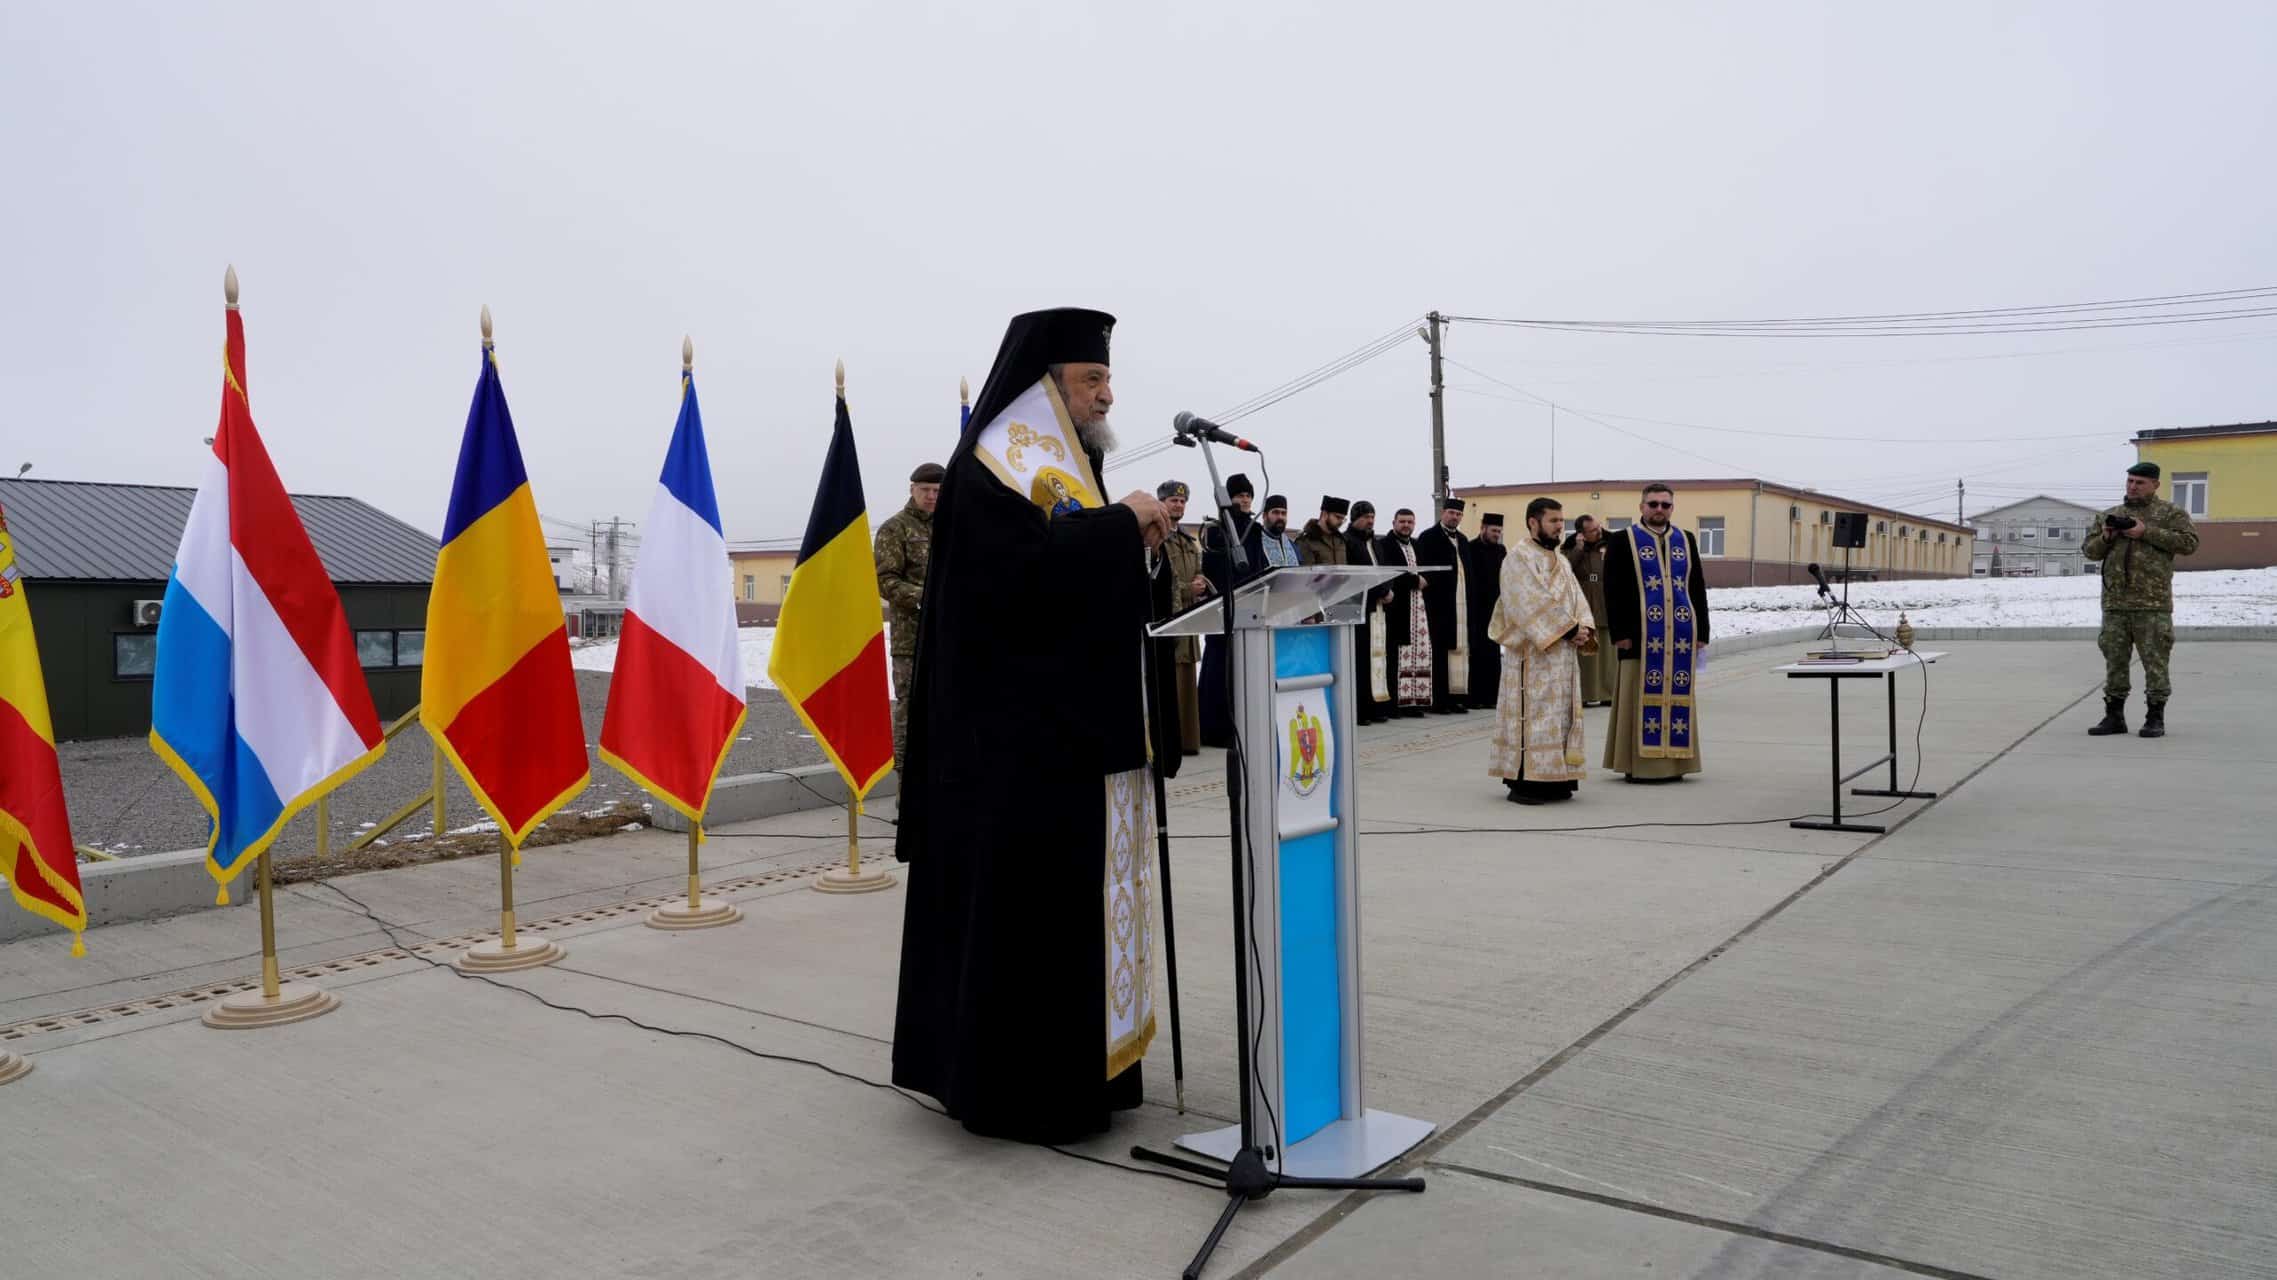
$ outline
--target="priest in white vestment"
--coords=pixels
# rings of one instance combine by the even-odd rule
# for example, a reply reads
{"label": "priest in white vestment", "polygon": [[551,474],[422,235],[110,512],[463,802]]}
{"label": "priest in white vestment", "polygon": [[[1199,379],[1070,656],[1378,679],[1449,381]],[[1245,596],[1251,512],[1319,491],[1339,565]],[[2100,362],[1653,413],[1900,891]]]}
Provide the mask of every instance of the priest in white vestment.
{"label": "priest in white vestment", "polygon": [[1511,802],[1532,805],[1571,798],[1586,773],[1580,657],[1597,643],[1590,606],[1566,558],[1557,551],[1565,520],[1558,502],[1538,497],[1526,508],[1526,537],[1511,547],[1501,569],[1500,592],[1489,627],[1489,638],[1503,650],[1489,775],[1503,779]]}

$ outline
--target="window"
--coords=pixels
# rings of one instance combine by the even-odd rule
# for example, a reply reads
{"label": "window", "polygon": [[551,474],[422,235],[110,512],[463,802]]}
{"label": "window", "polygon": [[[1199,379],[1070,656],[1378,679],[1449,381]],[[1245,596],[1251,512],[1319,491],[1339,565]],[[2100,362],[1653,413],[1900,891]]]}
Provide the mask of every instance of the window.
{"label": "window", "polygon": [[2038,532],[2037,528],[2026,528],[2021,531],[2021,537],[2025,540],[2037,540]]}
{"label": "window", "polygon": [[2178,473],[2172,478],[2173,503],[2194,518],[2206,516],[2208,493],[2208,473],[2195,473]]}
{"label": "window", "polygon": [[114,679],[149,679],[154,676],[157,637],[154,632],[120,633],[114,635]]}
{"label": "window", "polygon": [[355,640],[359,663],[364,669],[387,668],[394,666],[394,632],[387,630],[368,630],[355,632]]}
{"label": "window", "polygon": [[2058,540],[2064,537],[2064,532],[2061,528],[2051,527],[2046,530],[2046,537],[2051,540]]}
{"label": "window", "polygon": [[1711,558],[1718,558],[1724,556],[1725,534],[1725,522],[1723,517],[1702,517],[1698,523],[1698,535],[1701,555]]}
{"label": "window", "polygon": [[756,600],[756,575],[747,574],[742,577],[742,592],[744,600],[748,602]]}
{"label": "window", "polygon": [[1633,521],[1630,517],[1608,517],[1605,522],[1608,532],[1620,532],[1630,527]]}
{"label": "window", "polygon": [[419,667],[423,664],[424,630],[403,630],[372,629],[355,631],[355,642],[360,666],[367,671]]}

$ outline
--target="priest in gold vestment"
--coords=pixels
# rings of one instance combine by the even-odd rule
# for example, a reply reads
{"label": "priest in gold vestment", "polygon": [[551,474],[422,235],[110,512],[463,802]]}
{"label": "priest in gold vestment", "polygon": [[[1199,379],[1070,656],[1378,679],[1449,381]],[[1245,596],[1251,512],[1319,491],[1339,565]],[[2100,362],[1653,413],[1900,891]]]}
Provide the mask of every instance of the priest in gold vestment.
{"label": "priest in gold vestment", "polygon": [[1500,592],[1489,627],[1489,638],[1503,649],[1489,775],[1503,779],[1511,802],[1530,805],[1571,798],[1586,773],[1580,660],[1597,643],[1590,606],[1559,547],[1564,520],[1559,503],[1539,497],[1527,505],[1526,537],[1511,547],[1501,569]]}

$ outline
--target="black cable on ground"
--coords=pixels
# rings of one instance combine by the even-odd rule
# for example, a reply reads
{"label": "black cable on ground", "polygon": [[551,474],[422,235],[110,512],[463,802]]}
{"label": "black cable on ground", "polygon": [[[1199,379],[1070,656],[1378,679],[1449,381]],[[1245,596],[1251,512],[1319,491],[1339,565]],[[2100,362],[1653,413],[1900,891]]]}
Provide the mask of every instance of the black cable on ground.
{"label": "black cable on ground", "polygon": [[[382,918],[364,902],[325,878],[309,883],[332,891],[373,922],[399,951],[433,968],[442,969],[460,978],[520,994],[552,1010],[577,1014],[596,1021],[619,1021],[652,1033],[712,1042],[762,1060],[811,1068],[842,1080],[893,1094],[932,1114],[946,1116],[944,1109],[910,1091],[808,1058],[762,1050],[710,1032],[661,1026],[622,1013],[597,1011],[555,1001],[530,988],[498,980],[487,975],[470,973],[425,955],[403,941],[397,930],[402,927]],[[1044,1145],[1045,1149],[1069,1158],[1128,1173],[1169,1180],[1216,1191],[1221,1187],[1174,1173],[1125,1164],[1058,1146]]]}

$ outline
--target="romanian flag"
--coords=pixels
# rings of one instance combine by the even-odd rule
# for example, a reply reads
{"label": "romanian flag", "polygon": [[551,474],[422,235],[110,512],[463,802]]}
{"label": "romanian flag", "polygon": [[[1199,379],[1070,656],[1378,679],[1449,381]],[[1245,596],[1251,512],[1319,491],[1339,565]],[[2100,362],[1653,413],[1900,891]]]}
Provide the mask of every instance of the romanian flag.
{"label": "romanian flag", "polygon": [[152,696],[151,747],[183,779],[212,822],[206,867],[226,895],[228,883],[272,844],[292,817],[378,759],[386,746],[340,599],[256,431],[247,398],[244,331],[239,311],[228,309],[221,414],[203,479],[187,520],[163,601]]}
{"label": "romanian flag", "polygon": [[485,340],[480,375],[464,433],[430,599],[424,657],[421,720],[512,846],[584,788],[589,775],[579,697],[570,660],[564,616],[491,344]]}
{"label": "romanian flag", "polygon": [[841,393],[819,490],[781,609],[769,661],[769,674],[859,799],[893,767],[890,681],[873,547],[848,408]]}
{"label": "romanian flag", "polygon": [[691,822],[702,822],[713,784],[746,716],[745,685],[734,604],[729,586],[731,571],[691,372],[684,371],[682,404],[644,530],[643,548],[630,590],[600,743],[601,757]]}
{"label": "romanian flag", "polygon": [[[79,935],[87,923],[43,677],[28,604],[18,572],[4,511],[0,513],[0,868],[20,906]],[[75,935],[73,955],[85,954],[82,942]]]}

